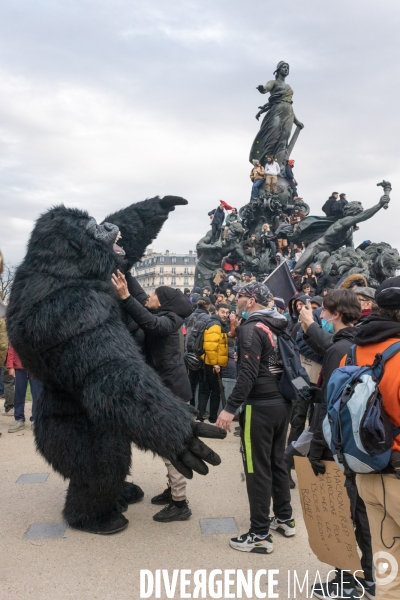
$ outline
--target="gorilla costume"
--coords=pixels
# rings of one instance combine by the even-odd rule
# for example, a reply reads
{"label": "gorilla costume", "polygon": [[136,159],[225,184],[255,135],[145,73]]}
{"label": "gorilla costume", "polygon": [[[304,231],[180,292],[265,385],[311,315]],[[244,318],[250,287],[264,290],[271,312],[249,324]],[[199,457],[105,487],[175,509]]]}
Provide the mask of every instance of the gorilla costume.
{"label": "gorilla costume", "polygon": [[[122,321],[119,302],[111,282],[111,275],[117,268],[128,270],[143,254],[146,247],[157,236],[171,209],[188,202],[180,197],[168,196],[161,199],[157,197],[134,204],[111,215],[100,225],[84,211],[60,206],[51,209],[38,219],[31,235],[25,259],[17,270],[7,313],[7,327],[10,341],[27,369],[43,383],[43,392],[38,403],[35,424],[36,445],[41,454],[63,477],[70,480],[63,514],[69,525],[88,532],[106,534],[121,531],[128,523],[121,510],[124,504],[134,501],[137,487],[124,481],[130,469],[132,441],[140,448],[169,459],[185,477],[192,478],[193,470],[205,475],[208,471],[204,460],[213,465],[221,463],[219,457],[200,440],[197,436],[224,438],[226,433],[215,427],[193,422],[192,410],[167,389],[153,370],[146,365],[136,344]],[[120,231],[126,256],[121,256],[115,243]]]}

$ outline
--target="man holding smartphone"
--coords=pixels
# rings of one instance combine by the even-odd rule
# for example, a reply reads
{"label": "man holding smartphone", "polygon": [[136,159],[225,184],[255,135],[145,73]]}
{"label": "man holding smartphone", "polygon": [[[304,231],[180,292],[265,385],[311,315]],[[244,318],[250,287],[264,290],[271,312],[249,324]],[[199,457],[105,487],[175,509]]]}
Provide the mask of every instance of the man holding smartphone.
{"label": "man holding smartphone", "polygon": [[[243,320],[239,330],[238,341],[238,375],[235,387],[217,421],[216,425],[230,431],[230,425],[238,408],[242,408],[240,416],[242,451],[250,510],[250,520],[251,524],[249,532],[230,540],[230,546],[238,551],[267,554],[273,552],[273,541],[269,530],[276,530],[288,537],[295,535],[295,526],[290,499],[289,479],[284,458],[287,433],[292,406],[280,393],[278,383],[283,370],[283,363],[277,348],[277,336],[286,330],[288,320],[275,309],[273,297],[266,285],[258,282],[253,282],[243,287],[235,287],[233,291],[238,292],[237,313]],[[271,497],[273,502],[273,516],[270,517]]]}

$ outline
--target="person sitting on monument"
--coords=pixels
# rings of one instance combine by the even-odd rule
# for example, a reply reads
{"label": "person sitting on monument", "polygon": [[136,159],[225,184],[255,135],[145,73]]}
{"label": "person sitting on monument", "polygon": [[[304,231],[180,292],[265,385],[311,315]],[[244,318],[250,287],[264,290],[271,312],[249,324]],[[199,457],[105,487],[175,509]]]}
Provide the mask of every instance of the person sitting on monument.
{"label": "person sitting on monument", "polygon": [[258,255],[260,248],[260,243],[257,239],[257,237],[255,233],[254,233],[244,242],[243,243],[243,248],[245,255],[249,255],[254,257]]}
{"label": "person sitting on monument", "polygon": [[283,256],[288,254],[288,242],[287,235],[293,231],[293,227],[290,225],[289,216],[282,212],[279,214],[278,226],[275,231],[275,235],[277,239],[277,243],[278,251],[282,252]]}
{"label": "person sitting on monument", "polygon": [[241,220],[238,214],[238,212],[236,208],[232,208],[231,213],[226,216],[224,230],[224,236],[223,234],[224,239],[227,239],[228,231],[229,229],[230,231],[230,226],[236,224],[241,223]]}
{"label": "person sitting on monument", "polygon": [[289,217],[289,221],[292,226],[294,226],[301,222],[306,216],[298,207],[295,207],[293,211],[291,216]]}
{"label": "person sitting on monument", "polygon": [[267,194],[278,195],[278,189],[277,184],[278,180],[277,178],[280,173],[280,168],[278,162],[274,160],[273,156],[267,156],[267,159],[265,167],[266,190]]}
{"label": "person sitting on monument", "polygon": [[297,182],[294,176],[293,171],[295,161],[294,159],[290,159],[289,161],[288,159],[285,169],[285,173],[284,175],[288,182],[292,190],[292,197],[298,197],[297,186]]}
{"label": "person sitting on monument", "polygon": [[276,256],[276,249],[275,236],[271,230],[268,223],[264,223],[262,226],[260,237],[261,249],[262,251],[266,250],[270,250],[272,256]]}
{"label": "person sitting on monument", "polygon": [[348,202],[344,207],[343,211],[345,216],[332,223],[323,236],[319,238],[310,244],[308,246],[298,262],[295,268],[297,272],[301,272],[319,253],[324,252],[331,254],[343,245],[349,246],[353,246],[353,228],[357,223],[365,221],[373,217],[377,212],[383,208],[387,208],[391,198],[385,194],[380,199],[378,204],[369,209],[364,210],[362,204],[356,201]]}
{"label": "person sitting on monument", "polygon": [[250,178],[253,184],[252,187],[251,198],[259,198],[259,189],[265,179],[265,170],[258,160],[254,159],[253,161],[253,167],[250,174]]}

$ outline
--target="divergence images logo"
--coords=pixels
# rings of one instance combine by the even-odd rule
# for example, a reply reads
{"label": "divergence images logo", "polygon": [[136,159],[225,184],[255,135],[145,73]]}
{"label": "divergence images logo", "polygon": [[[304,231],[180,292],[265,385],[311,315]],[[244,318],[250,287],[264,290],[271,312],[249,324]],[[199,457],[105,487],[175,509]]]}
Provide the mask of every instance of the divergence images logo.
{"label": "divergence images logo", "polygon": [[[376,569],[376,580],[379,585],[386,585],[392,582],[397,577],[398,571],[398,564],[396,560],[389,552],[380,551],[374,554],[373,559]],[[388,574],[384,576],[387,572]]]}

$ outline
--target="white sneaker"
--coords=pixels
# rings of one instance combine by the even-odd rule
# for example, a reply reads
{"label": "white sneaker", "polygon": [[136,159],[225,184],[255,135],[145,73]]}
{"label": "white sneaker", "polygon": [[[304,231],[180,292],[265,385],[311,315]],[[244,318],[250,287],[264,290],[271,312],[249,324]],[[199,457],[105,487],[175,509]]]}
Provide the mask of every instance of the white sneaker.
{"label": "white sneaker", "polygon": [[231,548],[244,552],[257,553],[267,554],[273,552],[273,539],[271,534],[264,536],[260,536],[256,534],[249,531],[248,533],[242,535],[235,538],[231,538],[229,544]]}
{"label": "white sneaker", "polygon": [[9,410],[4,409],[1,414],[3,416],[14,416],[14,410],[13,408],[7,409]]}
{"label": "white sneaker", "polygon": [[295,527],[295,519],[281,520],[276,517],[274,517],[270,525],[270,529],[276,531],[280,533],[286,537],[290,537],[294,536],[296,532]]}
{"label": "white sneaker", "polygon": [[23,429],[25,429],[25,422],[21,420],[16,420],[14,423],[8,430],[9,433],[13,433]]}

